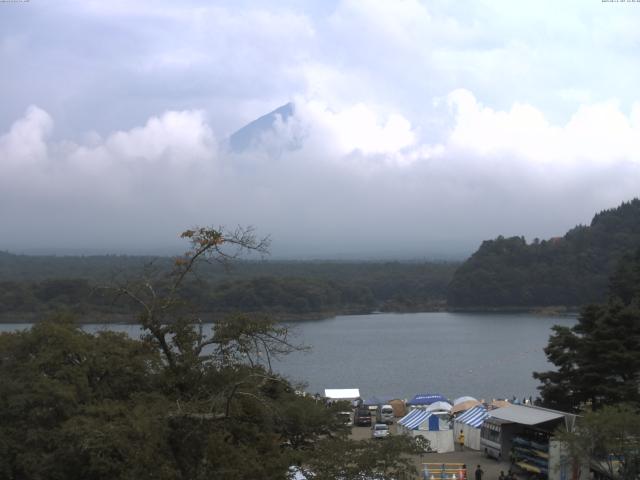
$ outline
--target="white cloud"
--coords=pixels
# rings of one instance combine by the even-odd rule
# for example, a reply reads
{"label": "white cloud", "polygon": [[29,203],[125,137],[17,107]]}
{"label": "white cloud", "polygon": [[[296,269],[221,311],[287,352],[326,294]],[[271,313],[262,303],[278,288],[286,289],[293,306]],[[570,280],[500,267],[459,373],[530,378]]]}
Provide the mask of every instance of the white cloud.
{"label": "white cloud", "polygon": [[344,156],[357,151],[365,155],[378,154],[394,154],[414,144],[416,140],[411,124],[407,119],[398,114],[391,114],[385,119],[381,119],[376,111],[366,105],[360,103],[334,113],[324,103],[317,101],[305,102],[299,99],[296,105],[296,112],[295,119],[305,125],[308,132],[306,142],[307,148],[315,151],[324,150],[336,156]]}
{"label": "white cloud", "polygon": [[0,78],[0,87],[5,94],[0,124],[6,127],[27,104],[35,102],[58,119],[58,131],[75,138],[89,121],[102,134],[124,126],[138,124],[158,112],[177,109],[206,110],[212,130],[223,136],[255,117],[299,95],[320,100],[342,110],[354,104],[383,105],[387,111],[399,111],[414,124],[430,128],[440,114],[432,109],[428,100],[459,88],[467,89],[502,111],[516,101],[536,105],[551,122],[565,122],[580,103],[602,101],[616,94],[625,110],[633,102],[640,70],[634,45],[640,36],[637,26],[640,10],[631,5],[606,5],[599,2],[566,1],[561,3],[543,0],[521,4],[505,1],[475,0],[464,5],[446,0],[355,1],[349,0],[298,2],[182,2],[70,1],[58,2],[53,10],[38,6],[4,15],[0,44],[0,60],[13,74]]}
{"label": "white cloud", "polygon": [[507,111],[496,111],[479,103],[471,93],[465,90],[456,90],[447,97],[456,112],[456,120],[450,139],[451,146],[484,155],[509,154],[520,156],[535,161],[570,163],[584,161],[607,163],[619,160],[640,161],[640,124],[637,120],[638,106],[634,106],[628,116],[621,111],[618,101],[609,101],[581,106],[565,125],[552,125],[540,110],[530,105],[516,103]]}
{"label": "white cloud", "polygon": [[376,47],[385,42],[390,43],[389,47],[408,47],[415,48],[415,41],[430,35],[429,29],[424,27],[431,25],[432,18],[424,4],[414,0],[400,0],[393,2],[389,2],[382,0],[372,0],[365,3],[355,0],[345,0],[340,2],[336,10],[331,17],[331,21],[334,27],[341,30],[354,30],[353,33],[369,40],[373,37],[379,38]]}
{"label": "white cloud", "polygon": [[105,228],[104,240],[119,243],[125,240],[116,233],[127,225],[139,225],[138,235],[145,230],[139,222],[147,218],[162,222],[163,215],[193,207],[201,198],[201,183],[191,180],[201,175],[215,182],[214,168],[216,156],[216,144],[210,129],[203,119],[202,113],[195,111],[167,112],[160,116],[151,118],[144,126],[114,133],[103,140],[93,134],[90,143],[83,145],[70,141],[54,142],[45,138],[54,125],[47,113],[36,107],[30,107],[23,118],[15,122],[8,132],[0,138],[0,167],[1,203],[15,207],[2,212],[3,221],[22,226],[12,234],[40,229],[48,224],[53,244],[84,237],[85,246],[101,238]]}
{"label": "white cloud", "polygon": [[52,119],[46,111],[34,106],[30,106],[27,110],[23,118],[17,121],[13,124],[8,132],[0,137],[0,159],[4,159],[5,166],[9,166],[12,164],[35,164],[47,157],[48,150],[46,140],[51,132],[53,125]]}
{"label": "white cloud", "polygon": [[105,148],[116,158],[135,160],[143,160],[151,162],[165,157],[172,162],[188,162],[210,158],[212,152],[215,148],[215,140],[210,129],[204,120],[203,113],[196,111],[165,112],[161,117],[153,117],[147,121],[144,127],[138,127],[126,132],[118,132],[110,136],[105,143]]}
{"label": "white cloud", "polygon": [[[626,115],[615,101],[584,105],[564,124],[554,124],[536,107],[520,102],[503,111],[482,105],[470,91],[456,90],[447,97],[452,107],[449,134],[436,143],[419,142],[416,128],[404,115],[379,106],[356,103],[337,110],[315,99],[297,98],[295,115],[263,139],[266,150],[228,156],[219,149],[211,128],[200,111],[168,111],[132,128],[100,137],[92,134],[86,144],[51,139],[52,120],[47,113],[33,106],[0,139],[0,217],[6,233],[0,248],[25,248],[38,245],[38,232],[47,231],[47,245],[111,249],[133,245],[141,249],[166,244],[176,233],[193,224],[252,224],[274,237],[274,252],[279,255],[325,254],[418,256],[454,250],[470,251],[479,241],[502,233],[544,237],[560,234],[577,223],[587,221],[594,212],[636,196],[640,186],[639,130],[640,104]],[[278,148],[278,156],[269,155],[272,147],[286,145],[291,139],[302,140],[301,149]],[[19,205],[19,215],[9,205]]]}

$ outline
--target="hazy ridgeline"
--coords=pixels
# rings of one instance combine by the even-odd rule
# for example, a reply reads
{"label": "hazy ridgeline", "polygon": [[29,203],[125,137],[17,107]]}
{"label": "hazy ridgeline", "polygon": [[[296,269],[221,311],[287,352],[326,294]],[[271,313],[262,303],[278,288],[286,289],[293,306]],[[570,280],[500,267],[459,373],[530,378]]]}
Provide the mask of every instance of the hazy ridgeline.
{"label": "hazy ridgeline", "polygon": [[[237,261],[227,268],[217,263],[200,265],[196,276],[183,286],[183,298],[201,313],[260,312],[279,315],[282,319],[321,317],[342,313],[366,313],[378,310],[402,312],[439,310],[445,308],[512,308],[527,309],[552,306],[578,307],[605,300],[609,278],[623,256],[635,251],[640,242],[640,200],[635,199],[616,208],[597,213],[589,226],[576,226],[562,237],[528,242],[522,237],[503,237],[483,242],[478,251],[462,264],[450,262],[262,261]],[[5,321],[34,320],[34,315],[65,309],[78,313],[89,321],[94,313],[117,316],[134,312],[132,304],[114,298],[106,287],[123,284],[132,279],[152,275],[161,276],[173,266],[170,257],[118,256],[29,256],[0,253],[0,313]]]}
{"label": "hazy ridgeline", "polygon": [[606,298],[609,279],[624,256],[633,253],[640,245],[640,200],[634,199],[617,207],[596,214],[589,226],[580,225],[568,231],[564,236],[543,240],[535,239],[529,243],[522,237],[501,237],[483,242],[479,249],[457,270],[448,290],[448,305],[452,307],[525,307],[563,306],[578,307],[591,303],[602,302]]}

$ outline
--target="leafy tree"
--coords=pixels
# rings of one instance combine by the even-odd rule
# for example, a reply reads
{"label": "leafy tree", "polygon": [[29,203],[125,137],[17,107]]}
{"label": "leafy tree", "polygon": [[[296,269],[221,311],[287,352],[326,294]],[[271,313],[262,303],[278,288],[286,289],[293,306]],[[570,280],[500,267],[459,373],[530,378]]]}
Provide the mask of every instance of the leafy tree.
{"label": "leafy tree", "polygon": [[592,465],[610,478],[631,479],[636,479],[640,473],[640,442],[637,434],[640,428],[640,415],[636,407],[632,407],[628,405],[610,405],[597,411],[585,410],[577,420],[576,427],[572,431],[560,430],[555,437],[564,442],[576,468],[590,460]]}
{"label": "leafy tree", "polygon": [[543,402],[547,406],[576,411],[588,404],[595,409],[614,403],[629,403],[640,406],[640,274],[640,252],[623,259],[616,273],[612,276],[609,300],[606,304],[588,306],[582,312],[577,324],[571,328],[556,326],[545,351],[550,362],[556,366],[558,370],[534,373],[534,377],[542,382],[540,389]]}
{"label": "leafy tree", "polygon": [[402,436],[389,436],[383,439],[373,439],[357,442],[342,439],[321,441],[303,469],[306,476],[311,480],[333,480],[337,479],[352,480],[399,478],[413,478],[417,473],[415,461],[409,454],[418,454],[424,452],[412,437]]}
{"label": "leafy tree", "polygon": [[606,301],[608,277],[614,273],[617,264],[623,256],[635,250],[640,242],[640,199],[634,199],[613,209],[597,213],[589,226],[577,226],[563,236],[528,244],[523,237],[506,238],[502,236],[483,242],[479,248],[456,272],[448,288],[447,299],[448,305],[456,307],[525,307],[558,306],[580,307],[592,303]]}
{"label": "leafy tree", "polygon": [[93,335],[84,332],[63,317],[33,326],[32,330],[0,334],[0,444],[6,454],[0,455],[0,472],[6,472],[5,478],[125,478],[122,473],[137,471],[156,472],[163,467],[165,457],[154,459],[156,434],[160,427],[151,412],[166,411],[166,399],[156,394],[156,382],[161,366],[160,356],[146,344],[113,332],[103,332]]}
{"label": "leafy tree", "polygon": [[65,317],[39,323],[30,330],[0,334],[0,478],[27,480],[54,479],[159,479],[184,480],[217,478],[232,479],[286,479],[293,463],[320,467],[320,460],[328,448],[341,447],[346,454],[329,459],[342,472],[375,472],[381,480],[407,469],[410,462],[401,454],[410,452],[413,444],[406,439],[382,443],[389,448],[377,451],[374,466],[365,451],[375,445],[359,444],[346,440],[347,428],[336,413],[344,406],[328,407],[310,397],[301,396],[291,384],[271,370],[271,359],[300,348],[290,342],[287,330],[264,316],[237,314],[216,320],[210,331],[205,329],[197,311],[182,296],[188,280],[205,260],[226,264],[245,250],[265,252],[267,241],[256,239],[250,230],[227,231],[199,228],[184,233],[192,248],[183,256],[177,258],[171,270],[149,267],[142,278],[124,281],[110,289],[126,301],[138,306],[144,336],[139,341],[109,331],[90,335]]}

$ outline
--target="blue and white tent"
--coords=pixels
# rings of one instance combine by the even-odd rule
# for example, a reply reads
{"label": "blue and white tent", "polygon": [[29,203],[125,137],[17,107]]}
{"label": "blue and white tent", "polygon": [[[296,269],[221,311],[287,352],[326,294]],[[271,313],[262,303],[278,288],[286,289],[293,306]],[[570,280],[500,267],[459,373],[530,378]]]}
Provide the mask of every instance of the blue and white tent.
{"label": "blue and white tent", "polygon": [[439,418],[431,412],[421,409],[414,409],[398,421],[398,424],[408,430],[414,430],[419,429],[434,431],[440,430],[439,422]]}
{"label": "blue and white tent", "polygon": [[429,441],[431,451],[436,451],[439,453],[445,453],[454,451],[453,435],[448,423],[448,416],[429,411],[422,408],[416,408],[398,421],[398,432],[416,437],[421,436]]}
{"label": "blue and white tent", "polygon": [[432,403],[440,401],[447,402],[447,398],[440,394],[436,394],[420,393],[422,394],[417,394],[406,404],[409,406],[427,406],[432,404]]}
{"label": "blue and white tent", "polygon": [[480,430],[482,425],[486,418],[490,416],[486,408],[482,406],[476,406],[455,418],[454,423],[454,433],[457,442],[461,431],[464,433],[464,445],[469,448],[476,450],[480,450]]}
{"label": "blue and white tent", "polygon": [[482,406],[477,406],[461,414],[455,421],[466,424],[475,428],[479,428],[487,417],[490,416],[486,408]]}

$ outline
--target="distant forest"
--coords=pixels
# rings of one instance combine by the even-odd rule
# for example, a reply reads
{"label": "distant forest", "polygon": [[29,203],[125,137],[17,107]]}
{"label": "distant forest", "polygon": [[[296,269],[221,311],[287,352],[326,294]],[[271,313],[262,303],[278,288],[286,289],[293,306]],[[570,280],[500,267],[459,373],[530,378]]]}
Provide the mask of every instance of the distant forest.
{"label": "distant forest", "polygon": [[[450,309],[525,309],[558,306],[574,308],[605,301],[609,278],[622,258],[640,247],[640,200],[635,199],[616,208],[597,213],[589,226],[577,226],[561,237],[527,243],[523,237],[501,237],[487,241],[464,263],[438,262],[237,261],[228,270],[219,265],[205,265],[185,287],[184,298],[204,316],[238,312],[263,312],[288,320],[326,317],[336,314],[388,311],[405,312]],[[61,310],[70,311],[89,321],[127,321],[135,309],[133,305],[113,295],[105,286],[121,285],[129,279],[138,279],[150,272],[161,273],[171,268],[172,260],[167,257],[113,256],[26,256],[0,252],[0,322],[31,321]]]}
{"label": "distant forest", "polygon": [[[443,309],[446,299],[446,289],[459,263],[431,262],[353,262],[237,261],[228,270],[219,265],[207,265],[199,269],[197,277],[185,286],[184,295],[187,301],[206,316],[235,311],[269,313],[283,319],[319,318],[342,313],[368,313],[374,311],[417,311]],[[170,258],[124,256],[88,256],[84,257],[26,256],[0,252],[0,320],[5,321],[29,321],[55,311],[66,310],[76,313],[82,318],[104,321],[124,320],[136,309],[122,298],[115,298],[106,286],[126,283],[128,279],[139,278],[150,271],[161,272],[172,267]]]}
{"label": "distant forest", "polygon": [[578,307],[591,303],[600,303],[606,299],[608,280],[624,255],[634,252],[640,245],[640,200],[635,199],[612,209],[603,211],[595,215],[589,226],[577,226],[561,237],[527,243],[523,237],[499,238],[483,242],[479,249],[457,270],[448,290],[448,306],[455,308],[482,307],[530,307],[561,306]]}

